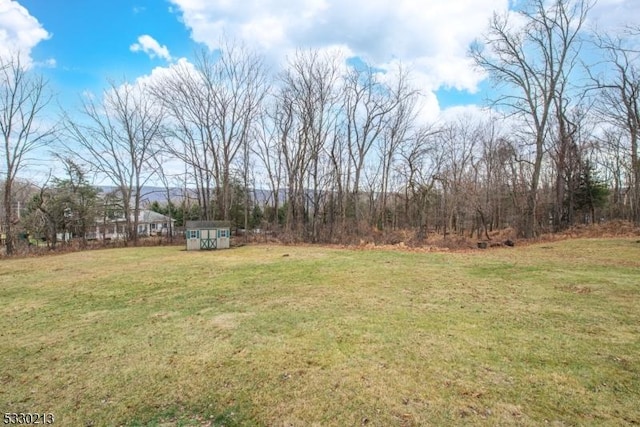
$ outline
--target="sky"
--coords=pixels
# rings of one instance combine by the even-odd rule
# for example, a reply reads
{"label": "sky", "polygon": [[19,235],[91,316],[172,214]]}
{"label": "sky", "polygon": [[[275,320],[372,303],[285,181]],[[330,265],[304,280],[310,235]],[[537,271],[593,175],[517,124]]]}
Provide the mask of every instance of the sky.
{"label": "sky", "polygon": [[[384,70],[399,62],[413,70],[414,82],[425,96],[425,116],[436,117],[444,110],[481,105],[486,97],[489,86],[466,55],[469,44],[483,33],[493,12],[506,11],[515,0],[203,0],[0,0],[0,56],[10,48],[21,52],[24,61],[46,76],[64,108],[72,109],[84,92],[99,93],[109,81],[132,81],[147,76],[180,60],[189,60],[201,46],[216,49],[222,36],[242,41],[264,55],[271,67],[276,68],[297,48],[340,49],[351,57],[356,57]],[[640,0],[599,0],[591,14],[591,24],[602,28],[621,24],[632,17],[640,17]]]}

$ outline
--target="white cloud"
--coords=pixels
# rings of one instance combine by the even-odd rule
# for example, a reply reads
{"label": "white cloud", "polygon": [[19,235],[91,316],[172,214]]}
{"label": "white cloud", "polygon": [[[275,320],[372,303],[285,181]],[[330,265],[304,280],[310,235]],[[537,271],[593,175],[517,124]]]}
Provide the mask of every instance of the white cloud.
{"label": "white cloud", "polygon": [[21,61],[26,66],[32,65],[31,50],[41,41],[49,39],[51,36],[42,26],[37,19],[30,15],[27,9],[22,6],[17,2],[12,0],[0,0],[0,57],[5,57],[19,52]]}
{"label": "white cloud", "polygon": [[473,122],[480,122],[489,118],[494,113],[491,109],[484,107],[480,107],[476,105],[461,105],[457,106],[449,107],[440,111],[439,119],[443,122],[453,122],[459,118],[464,117]]}
{"label": "white cloud", "polygon": [[268,55],[280,56],[294,48],[319,47],[330,45],[345,45],[354,53],[376,66],[396,60],[407,62],[431,76],[434,88],[444,85],[473,91],[481,78],[469,65],[466,56],[468,44],[484,30],[493,10],[506,10],[509,0],[398,0],[391,2],[387,0],[302,0],[295,2],[287,0],[250,0],[246,2],[191,0],[170,0],[182,12],[182,20],[191,31],[194,40],[215,48],[223,34],[267,50]]}
{"label": "white cloud", "polygon": [[57,62],[54,58],[50,58],[43,61],[36,62],[34,65],[37,67],[48,68],[56,68],[57,66]]}
{"label": "white cloud", "polygon": [[615,29],[627,25],[639,26],[637,18],[640,14],[640,2],[637,0],[599,0],[590,12],[589,19],[589,23],[593,26],[603,30],[608,30]]}
{"label": "white cloud", "polygon": [[[296,48],[325,48],[331,46],[341,46],[345,52],[361,58],[376,67],[389,71],[397,60],[410,67],[425,98],[425,116],[434,117],[440,110],[435,92],[443,87],[474,93],[486,76],[474,67],[467,55],[469,44],[484,33],[494,12],[504,13],[515,0],[297,0],[248,0],[240,2],[229,0],[170,0],[174,12],[190,31],[192,39],[216,50],[224,37],[238,40],[265,53],[268,64],[283,64]],[[599,0],[589,16],[591,21],[601,26],[624,23],[632,17],[640,16],[640,0]]]}
{"label": "white cloud", "polygon": [[137,78],[134,83],[137,86],[141,87],[148,86],[152,86],[161,82],[165,79],[171,76],[176,72],[194,73],[195,69],[194,65],[185,58],[180,58],[166,67],[160,66],[153,69],[150,74],[144,75]]}
{"label": "white cloud", "polygon": [[167,47],[163,45],[161,46],[154,38],[150,36],[145,34],[138,37],[138,42],[131,45],[129,49],[133,52],[143,52],[150,56],[150,58],[160,57],[168,61],[172,60],[171,56]]}
{"label": "white cloud", "polygon": [[424,95],[426,115],[434,117],[440,109],[434,92],[443,86],[474,92],[484,76],[473,68],[467,54],[468,45],[484,31],[494,10],[507,10],[509,0],[301,0],[294,2],[287,0],[249,0],[242,2],[223,0],[170,0],[181,15],[181,20],[190,31],[194,40],[216,50],[222,37],[236,39],[262,51],[270,64],[283,63],[295,48],[326,48],[330,46],[341,46],[344,51],[361,58],[376,67],[390,70],[398,60],[412,69]]}

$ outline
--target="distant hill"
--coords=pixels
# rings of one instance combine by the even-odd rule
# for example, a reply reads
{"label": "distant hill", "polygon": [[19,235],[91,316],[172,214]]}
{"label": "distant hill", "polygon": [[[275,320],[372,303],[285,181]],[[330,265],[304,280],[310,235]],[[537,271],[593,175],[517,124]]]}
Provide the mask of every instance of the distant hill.
{"label": "distant hill", "polygon": [[[162,187],[148,186],[142,187],[142,194],[141,201],[143,205],[150,204],[156,201],[159,203],[166,203],[166,189]],[[184,197],[184,189],[180,188],[170,188],[170,196],[173,202],[181,201]],[[118,188],[114,186],[98,186],[97,188],[103,193],[109,193],[114,191]],[[191,197],[195,196],[192,191]]]}
{"label": "distant hill", "polygon": [[[142,190],[142,196],[141,201],[143,206],[157,201],[158,203],[162,204],[166,203],[166,189],[162,187],[150,186],[145,186]],[[262,205],[266,203],[273,203],[273,194],[270,190],[260,189],[251,190],[251,195],[255,203]],[[173,202],[176,203],[180,202],[185,196],[185,188],[170,188],[170,197]],[[97,188],[103,193],[108,193],[116,190],[116,186],[98,186]],[[195,189],[187,189],[187,197],[194,199],[196,199]],[[286,190],[282,189],[279,192],[279,198],[280,202],[284,201],[286,197]]]}

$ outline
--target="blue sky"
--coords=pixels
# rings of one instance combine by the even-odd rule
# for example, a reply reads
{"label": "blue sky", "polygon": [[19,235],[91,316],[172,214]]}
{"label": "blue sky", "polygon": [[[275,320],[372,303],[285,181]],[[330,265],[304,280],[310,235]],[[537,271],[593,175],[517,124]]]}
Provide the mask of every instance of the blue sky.
{"label": "blue sky", "polygon": [[109,78],[117,80],[127,79],[132,80],[151,71],[153,67],[166,65],[168,60],[157,56],[153,57],[143,52],[132,52],[130,46],[136,43],[141,35],[153,34],[165,42],[172,55],[188,57],[196,44],[190,39],[188,30],[179,20],[179,14],[169,12],[169,4],[163,1],[138,1],[116,0],[106,1],[66,0],[60,1],[20,0],[20,2],[51,36],[42,41],[32,49],[32,56],[37,63],[44,63],[48,60],[55,59],[55,66],[43,65],[41,71],[48,76],[57,93],[66,101],[77,97],[85,90],[95,90],[103,86]]}
{"label": "blue sky", "polygon": [[[112,0],[0,0],[0,55],[7,46],[19,49],[50,81],[63,107],[71,109],[84,91],[99,92],[110,79],[131,81],[150,74],[156,68],[167,67],[180,58],[191,58],[194,50],[202,46],[215,50],[222,34],[240,40],[265,55],[269,64],[281,64],[294,48],[342,49],[350,56],[362,58],[376,67],[391,68],[398,60],[412,69],[415,83],[425,95],[425,116],[434,117],[448,107],[481,104],[488,86],[473,68],[466,54],[468,45],[484,31],[492,12],[508,10],[509,0],[299,0]],[[640,0],[600,0],[591,15],[594,23],[606,27],[640,15]]]}

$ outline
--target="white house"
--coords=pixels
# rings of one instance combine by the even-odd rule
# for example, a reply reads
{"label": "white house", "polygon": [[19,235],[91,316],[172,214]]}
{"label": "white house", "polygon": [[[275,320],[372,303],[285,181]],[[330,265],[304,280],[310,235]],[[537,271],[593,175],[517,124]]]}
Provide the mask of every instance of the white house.
{"label": "white house", "polygon": [[170,232],[175,235],[175,220],[167,216],[147,209],[139,210],[138,223],[138,236],[164,236],[169,235]]}
{"label": "white house", "polygon": [[[175,220],[169,217],[147,209],[141,209],[138,214],[138,236],[146,237],[155,236],[167,236],[170,232],[175,236]],[[95,229],[91,232],[87,234],[87,239],[106,240],[111,240],[124,239],[126,235],[126,223],[123,217],[117,217],[113,219],[101,219],[96,221]],[[133,223],[133,214],[131,220]]]}

